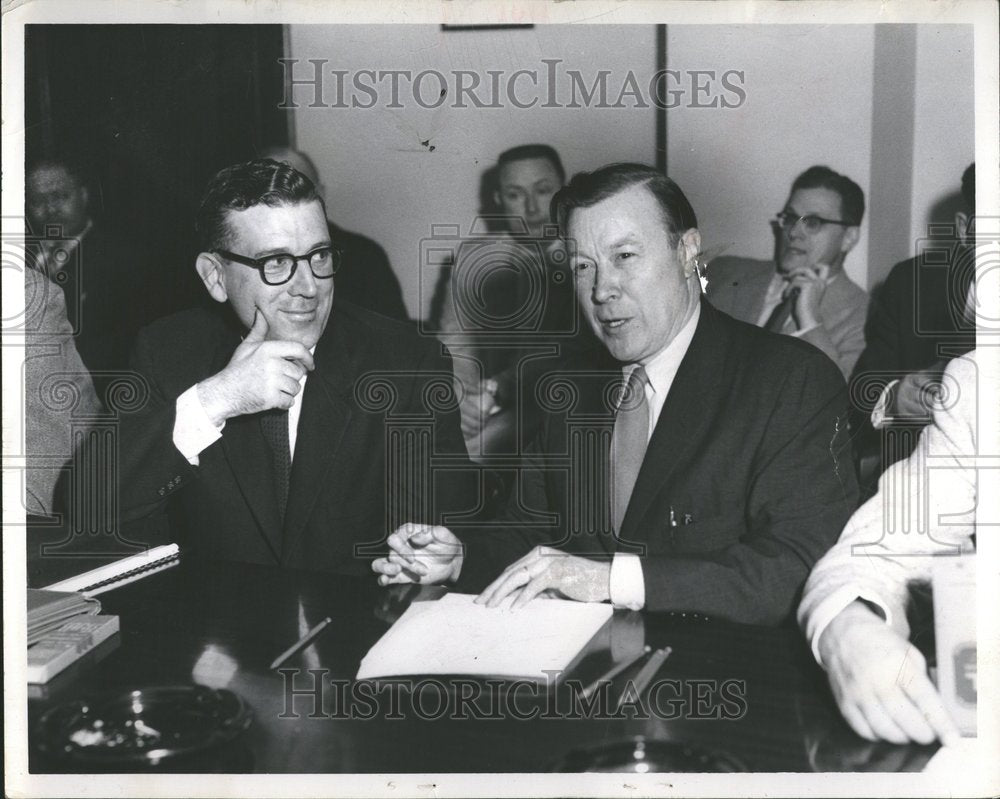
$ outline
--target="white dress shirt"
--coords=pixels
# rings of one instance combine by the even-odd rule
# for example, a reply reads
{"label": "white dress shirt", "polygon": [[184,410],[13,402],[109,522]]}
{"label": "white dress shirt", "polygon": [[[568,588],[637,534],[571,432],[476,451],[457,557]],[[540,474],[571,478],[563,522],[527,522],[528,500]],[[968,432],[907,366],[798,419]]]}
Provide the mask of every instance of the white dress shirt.
{"label": "white dress shirt", "polygon": [[[690,319],[668,345],[644,365],[648,380],[645,387],[649,418],[647,444],[651,437],[661,414],[665,400],[681,363],[691,343],[700,315],[700,304]],[[617,607],[625,607],[635,610],[641,609],[645,602],[645,587],[640,558],[637,554],[615,553],[611,566],[609,592],[612,603]],[[623,378],[627,380],[637,365],[631,364],[623,368]]]}

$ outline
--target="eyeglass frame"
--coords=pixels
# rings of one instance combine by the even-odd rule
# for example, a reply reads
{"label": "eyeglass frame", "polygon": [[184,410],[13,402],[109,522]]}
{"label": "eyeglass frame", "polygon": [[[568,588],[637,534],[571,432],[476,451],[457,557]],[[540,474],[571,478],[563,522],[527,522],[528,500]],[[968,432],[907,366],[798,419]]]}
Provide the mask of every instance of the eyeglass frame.
{"label": "eyeglass frame", "polygon": [[[782,211],[777,213],[773,220],[782,231],[789,232],[794,230],[795,226],[804,220],[811,219],[818,221],[821,225],[811,230],[808,223],[804,223],[804,227],[807,233],[812,234],[818,233],[823,224],[833,224],[845,227],[857,227],[856,223],[849,222],[841,220],[832,220],[813,214],[795,215],[787,211]],[[782,221],[783,217],[788,218],[795,217],[791,224],[786,225]]]}
{"label": "eyeglass frame", "polygon": [[[276,253],[258,258],[252,258],[234,253],[220,248],[211,251],[231,262],[257,269],[263,283],[270,286],[280,286],[290,282],[296,273],[299,262],[304,260],[309,264],[309,268],[314,278],[318,280],[332,279],[342,265],[342,254],[340,250],[331,244],[317,247],[302,255],[283,252]],[[271,282],[265,277],[264,269],[267,262],[273,259],[279,259],[284,257],[291,258],[294,262],[287,278],[279,282]],[[329,250],[331,255],[335,262],[329,275],[317,275],[311,263],[311,256],[323,250]]]}

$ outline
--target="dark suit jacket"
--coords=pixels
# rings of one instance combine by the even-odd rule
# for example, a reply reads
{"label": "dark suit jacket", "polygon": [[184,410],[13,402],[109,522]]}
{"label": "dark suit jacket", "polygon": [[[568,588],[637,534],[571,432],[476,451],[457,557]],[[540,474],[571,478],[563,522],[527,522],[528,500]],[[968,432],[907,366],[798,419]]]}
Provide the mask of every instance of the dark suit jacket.
{"label": "dark suit jacket", "polygon": [[99,395],[103,396],[113,376],[105,373],[127,370],[134,337],[139,327],[157,317],[156,304],[159,292],[150,289],[148,277],[140,266],[142,249],[110,233],[96,221],[73,247],[69,258],[61,268],[51,270],[49,276],[63,289],[68,320],[74,331],[76,347],[83,362],[91,372]]}
{"label": "dark suit jacket", "polygon": [[532,461],[523,471],[503,515],[501,530],[479,527],[457,531],[468,544],[461,580],[468,589],[476,590],[532,547],[541,543],[593,558],[610,558],[616,550],[639,553],[645,578],[646,608],[655,611],[691,611],[748,623],[775,624],[791,617],[810,567],[836,540],[856,504],[857,486],[848,455],[842,452],[847,402],[844,381],[834,364],[811,345],[734,320],[703,302],[697,329],[667,397],[648,448],[617,540],[608,534],[607,453],[615,412],[609,388],[621,383],[620,365],[567,364],[562,387],[554,374],[549,393],[551,411],[543,423]]}
{"label": "dark suit jacket", "polygon": [[867,346],[859,358],[851,378],[851,396],[854,407],[851,421],[855,448],[864,480],[865,494],[872,495],[877,488],[877,478],[890,464],[911,454],[917,438],[913,422],[887,428],[882,436],[871,427],[870,417],[882,387],[908,373],[929,368],[975,348],[975,326],[963,317],[966,296],[973,274],[974,263],[968,252],[957,250],[945,258],[937,247],[920,256],[896,264],[884,282],[873,291],[866,328]]}
{"label": "dark suit jacket", "polygon": [[405,321],[409,319],[399,282],[382,247],[371,239],[343,229],[329,221],[330,237],[341,252],[342,264],[335,278],[335,291],[341,299],[389,317]]}
{"label": "dark suit jacket", "polygon": [[213,557],[368,575],[374,550],[357,553],[354,545],[381,541],[402,521],[430,521],[466,502],[461,474],[435,481],[427,460],[433,455],[459,465],[467,463],[454,397],[445,397],[453,389],[450,365],[437,342],[419,339],[409,327],[336,299],[327,328],[314,351],[316,367],[306,381],[294,455],[286,517],[280,526],[270,452],[257,414],[228,419],[220,439],[201,453],[199,466],[191,466],[172,443],[176,398],[189,387],[224,368],[241,337],[222,314],[196,308],[156,322],[139,333],[134,360],[135,369],[148,381],[150,397],[144,408],[122,416],[120,445],[121,505],[125,518],[152,514],[172,504],[174,532],[180,543]]}

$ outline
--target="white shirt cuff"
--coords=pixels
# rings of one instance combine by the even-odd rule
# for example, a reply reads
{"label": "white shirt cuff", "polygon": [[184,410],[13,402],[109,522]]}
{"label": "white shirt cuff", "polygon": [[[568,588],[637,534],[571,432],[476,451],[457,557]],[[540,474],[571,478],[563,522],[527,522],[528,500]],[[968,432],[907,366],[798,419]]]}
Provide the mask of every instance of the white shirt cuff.
{"label": "white shirt cuff", "polygon": [[645,595],[644,578],[639,555],[619,553],[613,556],[610,570],[609,591],[611,602],[616,607],[634,610],[641,610],[645,603]]}
{"label": "white shirt cuff", "polygon": [[840,612],[856,600],[860,599],[878,607],[884,615],[886,624],[892,624],[892,614],[888,604],[876,594],[859,589],[852,585],[845,585],[826,598],[817,606],[809,617],[805,631],[815,659],[819,665],[825,668],[819,650],[819,641],[826,628]]}
{"label": "white shirt cuff", "polygon": [[871,423],[874,429],[879,430],[892,420],[892,414],[889,407],[894,388],[900,381],[895,379],[885,386],[881,393],[875,406],[871,414]]}
{"label": "white shirt cuff", "polygon": [[176,402],[176,414],[172,437],[175,446],[192,466],[198,466],[200,453],[220,438],[225,424],[216,427],[208,417],[199,399],[196,384],[180,395]]}
{"label": "white shirt cuff", "polygon": [[821,327],[820,323],[816,323],[811,326],[793,331],[790,335],[796,337],[800,337],[808,333],[817,328]]}

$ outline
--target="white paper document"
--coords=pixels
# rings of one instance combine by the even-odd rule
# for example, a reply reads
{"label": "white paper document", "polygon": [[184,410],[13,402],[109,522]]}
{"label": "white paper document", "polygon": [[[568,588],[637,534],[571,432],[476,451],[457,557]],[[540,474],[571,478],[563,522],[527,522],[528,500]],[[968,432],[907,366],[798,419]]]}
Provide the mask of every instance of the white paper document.
{"label": "white paper document", "polygon": [[548,671],[565,670],[613,613],[612,605],[540,598],[517,610],[510,610],[511,598],[495,609],[476,604],[471,594],[448,594],[439,600],[413,603],[362,659],[357,679],[420,674],[455,674],[520,678],[546,681]]}

